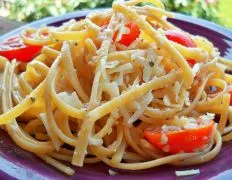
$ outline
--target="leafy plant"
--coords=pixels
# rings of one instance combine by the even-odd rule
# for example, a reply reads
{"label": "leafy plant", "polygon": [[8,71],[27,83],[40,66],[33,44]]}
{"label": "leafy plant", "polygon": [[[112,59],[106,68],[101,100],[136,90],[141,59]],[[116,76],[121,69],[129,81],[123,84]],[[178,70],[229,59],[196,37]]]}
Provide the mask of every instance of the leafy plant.
{"label": "leafy plant", "polygon": [[[83,9],[91,8],[110,7],[113,1],[114,0],[42,0],[0,0],[0,8],[1,12],[5,12],[5,16],[11,19],[28,22],[39,19],[49,16],[57,16],[65,13]],[[219,23],[220,23],[219,18],[218,4],[218,0],[162,0],[168,10],[182,13],[202,18]]]}
{"label": "leafy plant", "polygon": [[171,11],[183,13],[189,15],[196,17],[202,18],[211,21],[218,23],[220,23],[220,16],[218,8],[218,5],[219,1],[217,0],[163,0],[164,4],[165,4],[167,9]]}
{"label": "leafy plant", "polygon": [[6,12],[8,18],[13,19],[19,21],[23,21],[28,22],[39,19],[49,16],[57,16],[65,13],[70,12],[77,10],[90,8],[92,9],[98,7],[108,7],[112,5],[113,0],[42,0],[6,0],[1,2],[1,0],[0,1],[0,9],[4,9]]}

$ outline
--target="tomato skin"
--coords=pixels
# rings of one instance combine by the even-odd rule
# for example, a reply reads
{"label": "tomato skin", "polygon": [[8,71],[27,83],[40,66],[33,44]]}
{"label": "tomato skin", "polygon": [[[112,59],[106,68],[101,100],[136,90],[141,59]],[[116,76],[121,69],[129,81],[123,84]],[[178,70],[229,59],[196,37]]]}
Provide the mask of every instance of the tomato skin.
{"label": "tomato skin", "polygon": [[187,59],[188,64],[192,67],[196,64],[196,61],[193,59]]}
{"label": "tomato skin", "polygon": [[[189,129],[178,131],[169,132],[166,134],[159,132],[151,130],[145,130],[144,133],[145,138],[152,144],[162,150],[166,146],[168,146],[168,152],[172,154],[176,154],[182,152],[190,153],[199,148],[200,148],[208,143],[213,130],[214,123],[212,120],[208,125],[201,127],[197,129]],[[162,136],[165,135],[168,139],[167,143],[166,144],[162,143]]]}
{"label": "tomato skin", "polygon": [[168,37],[166,38],[172,41],[180,44],[187,47],[196,47],[196,46],[189,36],[186,34],[180,31],[176,30],[168,30],[165,32],[165,36]]}
{"label": "tomato skin", "polygon": [[[127,34],[123,34],[120,41],[117,41],[120,43],[126,46],[128,46],[136,40],[136,38],[138,38],[141,32],[139,29],[139,28],[135,23],[131,22],[127,24],[126,23],[126,27],[130,29],[128,30],[131,31]],[[113,41],[115,41],[116,38],[118,33],[116,32],[113,37]]]}
{"label": "tomato skin", "polygon": [[[189,47],[192,48],[197,46],[195,44],[188,35],[180,31],[176,30],[167,30],[165,33],[165,35],[169,40],[177,43],[182,45],[186,47]],[[192,68],[196,63],[196,60],[192,59],[187,59],[187,61]]]}
{"label": "tomato skin", "polygon": [[19,35],[18,35],[8,39],[2,43],[0,45],[0,56],[4,56],[5,57],[9,60],[17,59],[18,61],[25,62],[29,62],[41,51],[42,47],[42,46],[24,44],[22,40]]}

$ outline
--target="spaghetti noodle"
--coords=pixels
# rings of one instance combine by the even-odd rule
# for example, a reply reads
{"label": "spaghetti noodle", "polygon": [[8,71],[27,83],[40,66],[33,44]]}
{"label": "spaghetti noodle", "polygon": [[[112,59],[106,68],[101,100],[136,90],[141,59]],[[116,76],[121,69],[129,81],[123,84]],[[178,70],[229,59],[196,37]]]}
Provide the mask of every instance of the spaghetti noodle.
{"label": "spaghetti noodle", "polygon": [[[226,73],[232,66],[231,62],[220,57],[218,50],[205,38],[188,34],[167,21],[167,17],[173,17],[171,13],[165,11],[164,6],[159,0],[132,0],[125,2],[114,2],[111,10],[99,13],[94,13],[79,21],[72,20],[59,27],[44,27],[37,29],[32,28],[26,29],[21,33],[21,38],[25,44],[30,45],[42,46],[42,50],[29,62],[24,63],[14,59],[9,61],[4,57],[0,57],[1,108],[0,123],[2,128],[7,131],[16,144],[22,148],[35,154],[49,164],[69,175],[74,175],[74,170],[61,162],[66,161],[76,166],[81,166],[85,163],[94,163],[102,161],[115,168],[137,170],[168,164],[181,166],[204,163],[214,158],[220,151],[223,141],[230,141],[232,137],[232,112],[230,102],[230,93],[232,81],[232,75]],[[136,6],[142,2],[152,3],[152,5]],[[184,138],[188,134],[193,135],[196,140]],[[176,141],[181,140],[182,145]],[[220,118],[215,118],[215,113]]]}

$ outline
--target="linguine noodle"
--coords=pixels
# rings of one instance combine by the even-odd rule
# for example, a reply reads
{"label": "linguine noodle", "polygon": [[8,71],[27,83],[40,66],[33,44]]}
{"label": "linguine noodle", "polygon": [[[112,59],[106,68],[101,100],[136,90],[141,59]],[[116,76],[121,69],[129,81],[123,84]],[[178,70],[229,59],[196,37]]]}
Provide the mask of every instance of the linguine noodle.
{"label": "linguine noodle", "polygon": [[[21,34],[23,41],[28,44],[43,46],[41,53],[28,63],[22,63],[15,60],[9,62],[5,57],[0,57],[0,78],[1,88],[0,92],[1,106],[0,122],[2,129],[6,130],[15,143],[23,149],[33,153],[52,166],[69,175],[73,175],[75,171],[64,163],[64,160],[75,166],[82,166],[86,163],[96,163],[101,161],[112,167],[122,169],[139,170],[167,164],[182,166],[200,164],[212,160],[220,151],[223,141],[230,141],[232,137],[232,109],[230,105],[230,94],[232,75],[224,73],[232,68],[232,63],[221,57],[217,49],[213,44],[203,37],[188,34],[196,45],[196,47],[186,47],[167,39],[163,33],[167,30],[178,30],[184,32],[167,21],[167,17],[174,17],[171,13],[165,11],[164,6],[159,0],[133,0],[125,2],[114,2],[111,10],[89,14],[84,20],[71,20],[58,27],[52,27],[48,26],[37,29],[31,28],[25,29]],[[169,154],[168,149],[161,150],[149,142],[144,136],[143,131],[150,127],[168,126],[177,128],[188,127],[192,125],[190,121],[199,117],[214,117],[214,113],[219,115],[208,143],[200,149],[193,152],[182,152],[175,154]],[[129,30],[124,26],[129,22],[134,22],[139,28],[141,33],[137,39],[128,46],[119,43],[120,38]],[[185,59],[196,59],[196,63],[192,68]],[[147,2],[153,5],[136,6],[142,2]],[[208,91],[212,86],[218,90],[214,92]],[[113,41],[115,32],[117,32],[117,40]],[[28,33],[33,35],[28,37]]]}

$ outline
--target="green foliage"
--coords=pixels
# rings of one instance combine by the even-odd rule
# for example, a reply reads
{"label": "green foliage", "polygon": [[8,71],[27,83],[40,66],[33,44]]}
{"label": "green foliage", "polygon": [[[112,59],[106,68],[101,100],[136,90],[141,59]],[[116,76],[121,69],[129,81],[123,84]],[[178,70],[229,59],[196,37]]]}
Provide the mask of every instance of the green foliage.
{"label": "green foliage", "polygon": [[113,1],[114,0],[16,0],[12,1],[5,1],[6,6],[9,13],[8,18],[13,19],[19,21],[23,21],[28,22],[43,18],[43,17],[52,16],[56,16],[70,12],[72,12],[78,10],[90,8],[110,7]]}
{"label": "green foliage", "polygon": [[221,13],[221,19],[223,19],[223,25],[225,25],[227,27],[232,29],[232,1],[230,0],[221,0],[219,4],[219,9]]}
{"label": "green foliage", "polygon": [[167,10],[183,13],[189,15],[196,17],[202,18],[211,21],[218,23],[220,23],[220,18],[219,14],[218,5],[219,2],[215,0],[163,0],[163,1],[166,6]]}
{"label": "green foliage", "polygon": [[[8,12],[8,18],[13,19],[19,21],[23,21],[28,22],[39,19],[49,16],[56,16],[81,9],[106,7],[110,7],[113,1],[114,0],[5,0],[5,7]],[[219,23],[218,2],[215,0],[162,0],[168,10],[183,13],[197,17],[203,18],[212,21]],[[1,5],[1,0],[0,1],[0,7]]]}

